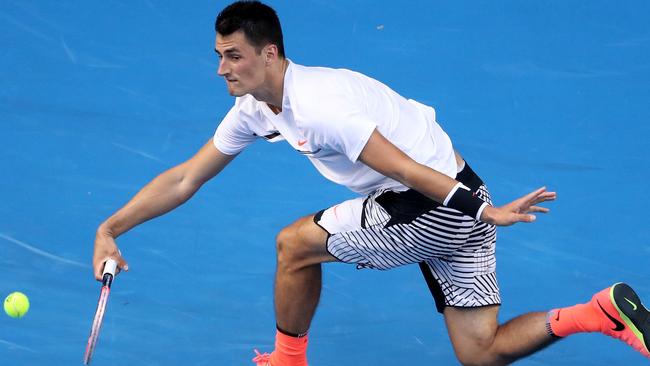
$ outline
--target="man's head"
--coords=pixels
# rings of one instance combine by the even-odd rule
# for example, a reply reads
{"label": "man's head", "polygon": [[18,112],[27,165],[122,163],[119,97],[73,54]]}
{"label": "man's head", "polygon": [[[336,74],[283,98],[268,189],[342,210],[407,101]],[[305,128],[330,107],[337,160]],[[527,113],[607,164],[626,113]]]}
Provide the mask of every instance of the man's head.
{"label": "man's head", "polygon": [[228,6],[218,14],[215,24],[215,29],[217,33],[215,49],[221,59],[218,74],[225,77],[230,95],[239,96],[250,93],[254,94],[261,88],[265,88],[269,77],[269,72],[274,72],[277,63],[284,60],[284,50],[281,26],[277,15],[273,9],[268,6],[257,1],[238,1]]}
{"label": "man's head", "polygon": [[218,15],[215,24],[215,31],[222,36],[228,36],[238,31],[242,31],[246,37],[247,41],[256,48],[259,54],[263,47],[269,44],[274,44],[278,49],[279,56],[285,57],[282,31],[279,19],[275,11],[270,7],[258,1],[238,1],[223,9]]}

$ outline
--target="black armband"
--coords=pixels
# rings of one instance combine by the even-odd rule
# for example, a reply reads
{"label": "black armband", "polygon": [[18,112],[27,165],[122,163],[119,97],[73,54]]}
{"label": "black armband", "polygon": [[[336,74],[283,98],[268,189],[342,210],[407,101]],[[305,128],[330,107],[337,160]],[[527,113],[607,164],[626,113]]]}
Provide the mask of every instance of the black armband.
{"label": "black armband", "polygon": [[488,203],[482,200],[472,193],[470,189],[461,183],[459,181],[452,189],[444,200],[443,205],[457,210],[465,214],[474,218],[479,221],[482,213]]}

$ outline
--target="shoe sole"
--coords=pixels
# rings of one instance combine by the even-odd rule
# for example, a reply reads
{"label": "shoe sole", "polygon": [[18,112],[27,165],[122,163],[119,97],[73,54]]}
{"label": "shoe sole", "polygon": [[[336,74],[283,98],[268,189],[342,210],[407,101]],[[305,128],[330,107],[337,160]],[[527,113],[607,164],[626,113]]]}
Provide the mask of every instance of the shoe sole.
{"label": "shoe sole", "polygon": [[617,283],[611,287],[610,294],[610,298],[617,310],[621,318],[637,337],[644,344],[646,352],[650,353],[650,312],[642,303],[639,297],[633,289],[628,285],[624,283]]}

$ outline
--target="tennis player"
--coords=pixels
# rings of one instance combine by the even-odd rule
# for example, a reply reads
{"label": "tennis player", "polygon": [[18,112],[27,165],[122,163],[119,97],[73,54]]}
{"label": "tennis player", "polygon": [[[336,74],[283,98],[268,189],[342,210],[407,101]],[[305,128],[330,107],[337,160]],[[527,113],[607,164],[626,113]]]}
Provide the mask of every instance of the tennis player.
{"label": "tennis player", "polygon": [[118,261],[120,269],[129,270],[114,240],[136,225],[180,206],[255,140],[285,141],[310,161],[323,176],[358,193],[357,197],[302,218],[282,230],[277,237],[277,267],[275,283],[275,305],[277,325],[275,349],[271,354],[259,354],[252,360],[259,366],[307,366],[308,331],[321,292],[321,263],[339,261],[365,268],[385,270],[407,264],[419,265],[447,327],[457,357],[463,365],[505,365],[541,349],[563,337],[580,332],[599,332],[620,339],[647,357],[650,338],[649,313],[630,286],[618,283],[595,294],[590,301],[575,306],[525,314],[498,325],[497,315],[501,301],[495,270],[496,227],[535,221],[535,214],[549,211],[537,204],[557,198],[555,193],[540,188],[502,207],[493,206],[487,186],[453,147],[451,140],[436,121],[435,109],[403,97],[380,82],[350,70],[300,66],[286,58],[280,22],[274,10],[258,1],[239,1],[228,6],[217,16],[215,49],[220,59],[218,74],[225,79],[229,93],[237,98],[233,107],[221,121],[213,137],[191,159],[159,175],[99,227],[96,236],[93,264],[96,278],[100,279],[102,265],[109,257]]}

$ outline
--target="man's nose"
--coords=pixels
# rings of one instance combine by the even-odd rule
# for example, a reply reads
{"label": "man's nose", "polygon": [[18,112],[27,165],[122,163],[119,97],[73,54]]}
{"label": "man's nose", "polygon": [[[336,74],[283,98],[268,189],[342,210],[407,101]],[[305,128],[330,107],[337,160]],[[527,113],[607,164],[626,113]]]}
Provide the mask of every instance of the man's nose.
{"label": "man's nose", "polygon": [[221,61],[220,59],[219,65],[217,70],[217,74],[220,76],[223,76],[227,74],[229,70],[228,69],[225,61],[222,59]]}

